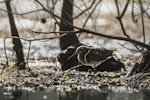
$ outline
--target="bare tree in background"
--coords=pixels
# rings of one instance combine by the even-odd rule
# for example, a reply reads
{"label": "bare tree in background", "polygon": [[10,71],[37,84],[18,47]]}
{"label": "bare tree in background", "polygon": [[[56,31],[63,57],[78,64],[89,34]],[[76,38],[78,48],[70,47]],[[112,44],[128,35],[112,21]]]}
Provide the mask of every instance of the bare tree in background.
{"label": "bare tree in background", "polygon": [[[73,14],[73,1],[75,0],[63,0],[63,3],[61,18],[67,21],[71,24],[73,25],[73,16],[72,18]],[[61,50],[63,50],[67,48],[69,46],[74,45],[79,43],[79,41],[76,35],[77,34],[73,34],[70,32],[70,33],[60,38],[60,46]],[[60,26],[60,31],[70,31],[74,31],[74,27],[70,25],[62,20],[61,19]],[[60,35],[62,34],[61,32]]]}
{"label": "bare tree in background", "polygon": [[[92,16],[92,13],[94,17],[94,10],[97,14],[96,6],[97,8],[101,2],[101,0],[99,2],[95,0],[92,1],[92,2],[90,0],[86,1],[82,0],[78,2],[83,2],[85,9],[80,9],[80,6],[78,6],[75,4],[74,3],[75,0],[63,0],[63,1],[61,12],[61,16],[60,16],[57,14],[56,14],[46,7],[42,1],[38,0],[34,0],[41,8],[42,9],[38,9],[37,12],[40,11],[44,11],[47,13],[48,13],[53,16],[53,18],[56,22],[55,18],[61,22],[58,24],[60,29],[55,33],[59,33],[60,39],[60,46],[61,50],[63,50],[72,45],[78,44],[79,42],[74,30],[75,29],[80,33],[92,34],[98,36],[111,39],[114,39],[126,41],[131,43],[140,51],[144,52],[144,50],[150,50],[150,45],[146,43],[145,38],[146,37],[145,34],[146,33],[145,29],[146,27],[144,21],[145,18],[150,19],[148,11],[150,9],[145,9],[144,4],[144,2],[140,0],[136,0],[137,3],[135,3],[135,0],[126,0],[124,5],[123,10],[121,10],[123,5],[121,7],[120,3],[122,3],[122,0],[115,0],[117,11],[118,15],[117,16],[118,21],[120,24],[124,37],[119,37],[115,34],[114,36],[105,34],[105,32],[101,33],[100,34],[101,30],[99,32],[94,30],[94,31],[90,29],[87,29],[86,24],[88,21]],[[142,29],[142,33],[138,32],[136,33],[142,34],[143,40],[143,41],[136,40],[132,35],[131,37],[132,32],[128,32],[127,29],[127,27],[125,27],[125,23],[123,21],[124,17],[125,19],[125,14],[129,5],[130,3],[132,6],[131,13],[131,17],[133,20],[134,23],[135,21],[135,19],[140,16],[142,24],[140,24]],[[79,21],[81,17],[82,18],[86,19],[85,21],[81,20],[81,25],[74,23],[73,22],[73,6],[77,8],[80,12],[77,16],[74,17],[75,20],[79,18]],[[137,6],[137,5],[139,6],[138,9],[141,10],[141,13],[137,13],[136,15],[135,11],[138,10],[133,6]],[[57,5],[56,7],[52,7],[53,9],[54,10],[59,9]],[[52,0],[54,3],[54,1],[58,2],[62,2],[57,0]],[[87,3],[90,4],[90,1],[92,5],[87,5]],[[23,60],[23,56],[21,61],[18,62],[22,62]],[[12,35],[14,36],[18,36],[19,38],[19,35]],[[37,33],[43,33],[41,32],[34,32]],[[35,11],[30,12],[33,13],[37,11]],[[111,25],[112,25],[112,23],[108,23]],[[22,49],[22,46],[19,47]],[[115,18],[117,17],[111,16]],[[12,30],[14,29],[16,28],[12,28]],[[100,17],[100,15],[97,16]],[[108,29],[111,30],[111,28]],[[18,14],[21,15],[23,14]],[[83,28],[82,26],[83,23]],[[18,32],[13,32],[16,33]],[[17,38],[16,40],[18,41]],[[147,49],[143,49],[144,48],[145,48]],[[49,4],[48,2],[47,4]],[[27,14],[26,12],[25,14]],[[140,2],[137,2],[138,1]],[[145,17],[146,16],[148,17]]]}
{"label": "bare tree in background", "polygon": [[[25,69],[24,54],[23,56],[22,44],[20,40],[21,39],[14,38],[12,39],[14,47],[13,48],[16,54],[17,62],[17,66],[19,70]],[[11,14],[12,10],[10,3],[10,0],[6,0],[6,3],[5,1],[7,10],[10,26],[11,30],[11,36],[19,37],[18,31],[16,27],[15,21],[12,12]]]}

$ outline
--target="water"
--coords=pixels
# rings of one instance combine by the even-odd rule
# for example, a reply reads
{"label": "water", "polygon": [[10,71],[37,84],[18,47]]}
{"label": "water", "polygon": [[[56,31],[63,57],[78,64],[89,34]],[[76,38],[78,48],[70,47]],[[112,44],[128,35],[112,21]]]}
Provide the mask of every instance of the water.
{"label": "water", "polygon": [[[35,90],[37,91],[26,89],[13,91],[8,89],[2,88],[0,88],[0,100],[149,100],[150,96],[150,90],[144,89],[146,90],[134,91],[118,91],[102,90],[88,89],[84,89],[69,91],[62,91],[55,89],[52,88],[44,90]],[[18,30],[29,29],[36,30],[41,29],[39,30],[49,31],[49,29],[51,28],[47,27],[54,23],[53,20],[48,21],[49,23],[43,25],[41,22],[35,19],[40,19],[44,13],[40,13],[38,17],[37,16],[33,16],[33,14],[29,15],[25,15],[26,19],[16,18],[16,21]],[[57,54],[59,52],[58,45],[59,41],[53,41],[55,42],[50,41],[44,42],[37,41],[32,43],[31,53],[30,56],[53,56],[53,54]],[[91,39],[91,41],[83,40],[81,42],[97,47],[102,46],[102,47],[106,47],[117,48],[117,49],[119,53],[118,55],[129,55],[132,53],[123,48],[122,49],[118,42],[114,41],[110,43],[111,42],[103,43],[99,42],[99,39],[95,44],[95,39]],[[118,25],[113,24],[117,22],[109,21],[105,22],[110,18],[104,18],[106,19],[100,18],[96,20],[98,26],[101,29],[102,33],[110,33],[112,34],[113,32],[117,34],[118,30]],[[33,4],[32,0],[27,0],[23,2],[22,1],[18,2],[20,0],[16,0],[16,2],[12,5],[15,5],[13,9],[20,13],[21,12],[25,12],[36,9],[35,5]],[[103,2],[101,8],[101,13],[107,15],[103,17],[112,15],[117,16],[116,12],[115,7],[111,2],[109,4],[106,0],[106,2]],[[0,37],[10,32],[9,29],[8,23],[7,14],[3,12],[2,14],[2,11],[0,17],[3,17],[0,24],[1,25],[0,32],[1,32]],[[5,56],[3,46],[3,39],[0,39],[0,60],[3,60]],[[26,55],[28,52],[28,44],[24,45],[25,48],[24,51]],[[6,41],[7,47],[11,47],[13,46],[9,44],[12,42],[8,41]],[[61,5],[56,11],[57,14],[60,14]],[[40,65],[38,62],[33,64],[31,63],[28,65],[32,66],[36,65]],[[91,25],[93,23],[89,20],[87,25]],[[5,4],[1,4],[1,8],[5,8]],[[108,23],[111,26],[108,31],[107,27]],[[138,28],[133,28],[130,26],[131,28],[134,31],[138,30],[136,29]],[[40,66],[45,66],[48,65],[44,63]],[[129,25],[129,21],[127,20],[126,24],[128,23],[127,27]],[[132,32],[127,32],[130,33],[138,33],[138,32],[134,32],[130,31]],[[106,30],[106,31],[102,31],[103,27]],[[46,19],[48,15],[45,14],[44,17],[46,17]],[[116,30],[114,30],[114,25],[116,28]],[[123,45],[125,45],[125,43],[120,43]],[[106,26],[106,29],[104,27],[101,26]],[[78,21],[81,23],[81,20]],[[130,46],[127,43],[128,47]],[[76,12],[74,13],[78,13],[80,12]],[[130,28],[126,28],[126,29],[130,29]],[[8,52],[8,56],[9,54],[9,50]],[[74,23],[77,24],[78,26],[78,23]],[[35,20],[30,20],[33,19]],[[106,41],[101,41],[104,42]]]}
{"label": "water", "polygon": [[144,89],[146,90],[132,91],[117,91],[103,90],[99,91],[94,89],[84,89],[72,91],[66,92],[68,91],[60,91],[52,88],[41,91],[41,90],[34,91],[24,90],[20,90],[10,91],[6,89],[2,89],[1,87],[0,94],[0,100],[149,100],[150,96],[150,90]]}

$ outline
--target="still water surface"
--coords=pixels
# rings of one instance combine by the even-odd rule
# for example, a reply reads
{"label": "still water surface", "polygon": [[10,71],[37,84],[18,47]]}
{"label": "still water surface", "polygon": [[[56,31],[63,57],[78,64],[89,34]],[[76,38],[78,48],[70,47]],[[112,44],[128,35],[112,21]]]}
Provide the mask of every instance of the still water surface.
{"label": "still water surface", "polygon": [[0,94],[0,100],[150,100],[150,90],[144,89],[146,90],[134,91],[124,91],[118,92],[107,90],[103,91],[99,91],[94,89],[84,89],[68,92],[64,92],[54,89],[49,89],[42,91],[30,91],[24,90],[10,91],[6,89],[2,89],[1,87]]}

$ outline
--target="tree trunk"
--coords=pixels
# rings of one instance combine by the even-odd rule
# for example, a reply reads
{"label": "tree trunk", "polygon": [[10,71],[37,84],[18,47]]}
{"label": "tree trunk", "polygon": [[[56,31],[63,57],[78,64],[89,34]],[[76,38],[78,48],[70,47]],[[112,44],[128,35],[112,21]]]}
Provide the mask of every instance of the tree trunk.
{"label": "tree trunk", "polygon": [[[61,18],[67,21],[71,24],[73,24],[73,17],[72,19],[73,13],[73,1],[75,0],[63,0],[63,4]],[[60,46],[61,50],[63,50],[72,45],[75,45],[79,43],[79,41],[76,35],[77,34],[72,34],[70,33],[60,38]],[[61,19],[60,26],[60,31],[72,31],[75,29],[73,27],[66,23],[62,20]]]}
{"label": "tree trunk", "polygon": [[[13,38],[12,41],[14,46],[14,50],[16,54],[17,61],[17,65],[18,69],[23,70],[21,69],[25,69],[24,54],[23,56],[22,44],[20,40],[21,39],[17,39]],[[11,12],[12,12],[11,5],[10,4],[10,0],[8,0],[4,3],[6,3],[6,7],[8,12],[9,21],[11,30],[11,36],[14,36],[19,37],[18,30],[17,30],[13,15]]]}
{"label": "tree trunk", "polygon": [[127,77],[133,75],[137,74],[138,73],[149,73],[150,71],[150,50],[148,50],[144,52],[143,55],[142,61],[140,63],[136,63],[131,70],[130,69],[126,75]]}
{"label": "tree trunk", "polygon": [[[61,50],[66,50],[65,49],[68,51],[64,52],[62,51],[58,56],[58,61],[60,62],[62,69],[62,70],[66,70],[74,66],[78,65],[77,55],[75,54],[76,50],[77,47],[81,45],[79,42],[78,38],[77,38],[76,34],[74,34],[70,32],[70,33],[60,38],[60,46]],[[63,0],[62,12],[61,17],[64,20],[61,20],[60,25],[60,31],[72,31],[75,29],[70,25],[71,23],[73,25],[73,1],[75,0]],[[68,23],[65,22],[63,21],[66,20]],[[72,47],[70,48],[69,46],[73,46],[73,49]],[[60,35],[62,34],[61,32]],[[69,23],[70,23],[69,25],[68,22]]]}

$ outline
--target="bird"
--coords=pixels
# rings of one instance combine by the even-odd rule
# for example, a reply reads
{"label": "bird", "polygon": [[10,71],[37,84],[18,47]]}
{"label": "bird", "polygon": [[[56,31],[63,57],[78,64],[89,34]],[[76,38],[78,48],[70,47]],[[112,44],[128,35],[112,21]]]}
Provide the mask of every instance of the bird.
{"label": "bird", "polygon": [[87,66],[92,66],[93,68],[94,70],[98,64],[99,65],[103,62],[108,58],[112,56],[113,50],[109,50],[102,48],[96,48],[89,46],[81,45],[83,46],[79,46],[76,50],[77,58],[80,63]]}

